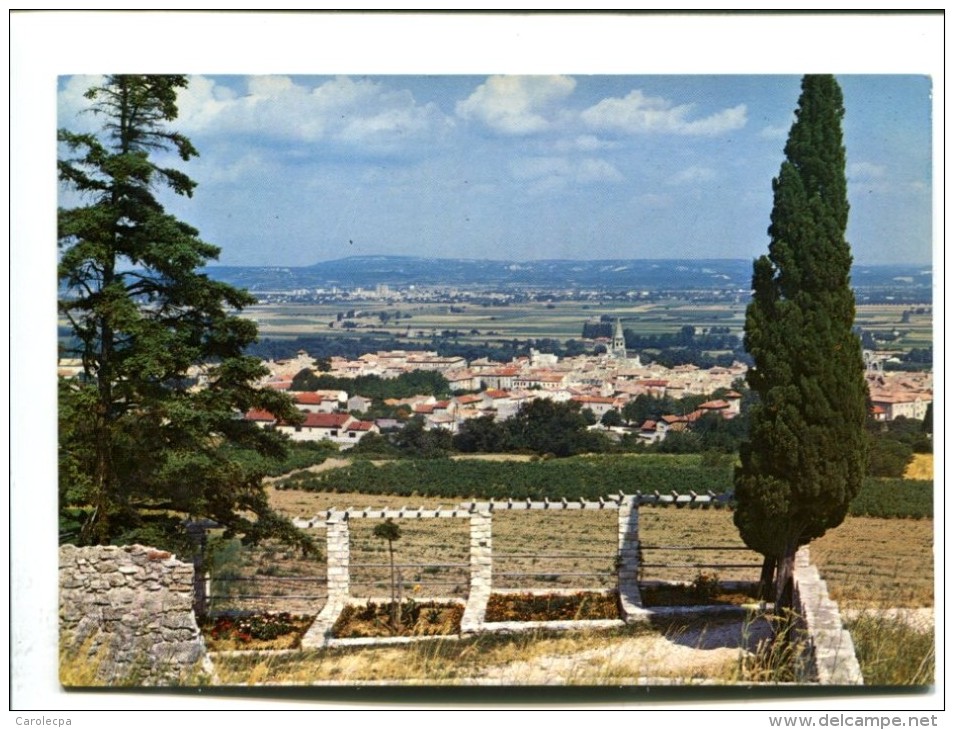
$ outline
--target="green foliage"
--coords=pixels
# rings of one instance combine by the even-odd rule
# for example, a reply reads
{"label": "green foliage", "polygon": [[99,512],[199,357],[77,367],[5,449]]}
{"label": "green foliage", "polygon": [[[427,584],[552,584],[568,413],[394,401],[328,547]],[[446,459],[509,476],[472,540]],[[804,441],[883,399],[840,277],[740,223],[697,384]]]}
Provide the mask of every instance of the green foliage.
{"label": "green foliage", "polygon": [[[580,499],[594,500],[623,491],[627,493],[687,493],[690,489],[698,493],[731,494],[733,465],[722,456],[714,461],[707,455],[676,455],[647,454],[638,456],[585,456],[562,459],[499,463],[476,460],[429,459],[392,461],[377,466],[368,461],[357,461],[353,465],[321,473],[299,473],[278,481],[277,488],[321,492],[360,492],[371,494],[436,497],[450,500],[481,499]],[[930,518],[933,514],[933,481],[868,478],[849,508],[852,515],[891,518]]]}
{"label": "green foliage", "polygon": [[427,430],[424,425],[423,419],[416,417],[409,422],[392,436],[392,442],[401,453],[412,458],[437,459],[446,457],[451,451],[453,447],[453,436],[449,431],[439,428]]}
{"label": "green foliage", "polygon": [[391,441],[385,434],[368,433],[349,450],[349,455],[354,457],[395,458],[401,458],[405,456]]}
{"label": "green foliage", "polygon": [[773,181],[774,203],[771,217],[769,254],[755,261],[753,272],[753,298],[746,311],[745,345],[755,361],[746,378],[759,399],[751,411],[748,439],[741,449],[741,464],[735,475],[737,507],[734,519],[747,546],[789,565],[795,549],[841,523],[863,483],[867,459],[867,437],[864,429],[867,410],[867,394],[859,338],[853,331],[855,304],[849,281],[851,254],[845,235],[848,211],[841,120],[844,113],[841,90],[832,76],[806,76],[778,177]]}
{"label": "green foliage", "polygon": [[266,457],[251,449],[233,448],[223,449],[230,459],[243,465],[243,469],[259,471],[269,477],[277,477],[293,471],[321,464],[329,458],[341,454],[337,445],[328,441],[312,442],[288,442],[286,454]]}
{"label": "green foliage", "polygon": [[455,448],[464,453],[499,453],[506,452],[509,448],[509,435],[505,426],[497,422],[492,414],[465,421],[461,424],[458,431],[453,440]]}
{"label": "green foliage", "polygon": [[379,523],[373,529],[373,536],[387,541],[390,564],[391,619],[390,623],[393,630],[399,630],[402,614],[400,605],[397,599],[397,578],[394,560],[394,548],[393,543],[401,538],[402,534],[400,528],[390,517],[383,522]]}
{"label": "green foliage", "polygon": [[665,436],[667,437],[657,444],[656,448],[660,453],[675,454],[685,454],[702,452],[704,448],[703,442],[699,435],[691,431],[672,431]]}
{"label": "green foliage", "polygon": [[901,478],[913,457],[913,451],[910,445],[892,438],[883,432],[870,433],[868,474],[875,477],[888,477]]}
{"label": "green foliage", "polygon": [[234,448],[254,450],[266,458],[282,455],[285,439],[234,416],[253,408],[263,408],[285,418],[299,417],[287,396],[252,387],[267,372],[260,361],[242,353],[257,338],[255,325],[235,313],[255,301],[247,292],[210,279],[199,270],[218,256],[219,249],[199,239],[197,230],[167,214],[156,197],[160,187],[191,198],[196,184],[177,169],[159,166],[150,156],[157,152],[187,160],[198,154],[186,137],[166,127],[177,118],[176,95],[188,83],[184,76],[114,76],[85,94],[103,123],[99,135],[58,131],[60,184],[78,193],[87,204],[58,210],[60,313],[68,323],[74,349],[63,353],[83,360],[82,377],[61,384],[59,393],[60,509],[75,516],[77,507],[86,514],[76,541],[87,544],[132,539],[143,529],[144,514],[207,517],[254,541],[272,533],[308,548],[311,541],[269,508],[261,481],[263,466],[234,459]]}
{"label": "green foliage", "polygon": [[596,453],[606,450],[607,442],[602,434],[586,430],[589,423],[576,402],[558,403],[548,399],[536,399],[522,406],[516,415],[505,422],[511,449],[542,454],[551,453],[560,458],[585,453]]}
{"label": "green foliage", "polygon": [[594,500],[618,492],[689,491],[722,493],[731,491],[731,465],[724,464],[717,468],[703,468],[698,455],[678,456],[648,454],[640,457],[586,456],[528,462],[496,462],[446,459],[404,460],[375,465],[366,461],[357,462],[350,466],[321,473],[296,474],[280,481],[277,487],[317,491],[359,492],[408,496],[429,496],[459,499],[470,497],[503,499],[584,498]]}
{"label": "green foliage", "polygon": [[930,453],[934,450],[930,432],[930,421],[931,415],[930,410],[923,421],[901,417],[887,422],[868,421],[869,454],[868,475],[878,477],[892,477],[899,478],[903,476],[915,453]]}
{"label": "green foliage", "polygon": [[367,375],[354,378],[341,378],[328,375],[316,375],[310,368],[299,372],[293,379],[290,390],[297,391],[342,390],[351,395],[359,395],[377,401],[406,398],[417,395],[432,395],[439,398],[451,395],[449,384],[444,376],[437,372],[418,370],[400,374],[399,377],[386,379],[376,375]]}
{"label": "green foliage", "polygon": [[860,492],[852,502],[848,513],[855,516],[864,516],[886,518],[910,518],[917,519],[932,518],[934,513],[934,482],[927,480],[914,480],[867,478]]}
{"label": "green foliage", "polygon": [[924,421],[900,417],[881,425],[881,430],[887,437],[908,445],[914,453],[932,453],[934,447],[930,436],[932,425],[933,411],[930,404]]}
{"label": "green foliage", "polygon": [[388,518],[383,522],[378,523],[373,530],[373,535],[377,538],[388,541],[389,543],[401,539],[401,531],[399,526],[394,522],[392,518]]}

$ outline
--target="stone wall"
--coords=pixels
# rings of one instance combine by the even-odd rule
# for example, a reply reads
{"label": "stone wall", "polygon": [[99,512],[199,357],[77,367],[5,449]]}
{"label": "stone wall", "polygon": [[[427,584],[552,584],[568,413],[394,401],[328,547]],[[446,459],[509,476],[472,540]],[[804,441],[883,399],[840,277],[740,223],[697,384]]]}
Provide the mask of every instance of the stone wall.
{"label": "stone wall", "polygon": [[827,585],[814,565],[810,564],[809,547],[802,547],[796,555],[794,571],[795,598],[801,618],[810,639],[815,673],[819,683],[827,685],[863,685],[863,678],[850,633],[844,629],[837,603],[829,599]]}
{"label": "stone wall", "polygon": [[203,682],[211,667],[193,609],[193,567],[167,552],[137,545],[124,547],[104,546],[78,548],[71,545],[60,546],[59,581],[59,610],[61,655],[75,670],[67,671],[61,665],[61,680],[64,685],[168,685]]}

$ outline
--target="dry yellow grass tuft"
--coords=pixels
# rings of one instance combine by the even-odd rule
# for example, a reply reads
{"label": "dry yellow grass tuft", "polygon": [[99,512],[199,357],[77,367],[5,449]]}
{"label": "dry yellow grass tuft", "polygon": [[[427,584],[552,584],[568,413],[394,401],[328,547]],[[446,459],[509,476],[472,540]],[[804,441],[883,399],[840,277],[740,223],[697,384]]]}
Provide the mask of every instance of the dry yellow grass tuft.
{"label": "dry yellow grass tuft", "polygon": [[934,459],[933,454],[928,454],[916,453],[905,471],[904,478],[916,480],[929,480],[933,479],[934,473]]}

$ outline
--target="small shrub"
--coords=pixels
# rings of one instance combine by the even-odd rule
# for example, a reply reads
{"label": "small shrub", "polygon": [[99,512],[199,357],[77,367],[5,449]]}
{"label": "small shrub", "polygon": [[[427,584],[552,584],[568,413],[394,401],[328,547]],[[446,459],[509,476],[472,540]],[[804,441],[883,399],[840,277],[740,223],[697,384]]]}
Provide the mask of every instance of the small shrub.
{"label": "small shrub", "polygon": [[708,601],[714,599],[721,591],[720,583],[718,574],[700,571],[690,585],[692,594],[698,599],[704,601]]}
{"label": "small shrub", "polygon": [[[296,648],[300,643],[301,638],[314,618],[303,616],[295,616],[285,612],[274,614],[268,612],[244,617],[222,616],[201,628],[212,650],[254,648]],[[280,639],[281,647],[272,645]]]}

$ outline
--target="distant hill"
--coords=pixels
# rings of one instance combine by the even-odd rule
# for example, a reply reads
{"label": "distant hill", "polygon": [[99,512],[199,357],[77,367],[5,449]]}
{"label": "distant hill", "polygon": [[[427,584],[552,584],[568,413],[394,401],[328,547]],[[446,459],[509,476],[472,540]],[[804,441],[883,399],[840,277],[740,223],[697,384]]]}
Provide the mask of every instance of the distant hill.
{"label": "distant hill", "polygon": [[[706,259],[688,260],[670,259],[540,260],[521,262],[495,260],[398,256],[354,256],[315,264],[307,267],[209,267],[206,272],[214,278],[254,291],[330,288],[372,288],[380,284],[394,287],[421,286],[479,287],[499,289],[524,287],[560,290],[575,289],[678,291],[705,289],[749,291],[753,261],[744,259]],[[929,267],[908,265],[855,266],[852,282],[857,289],[898,286],[907,290],[925,288],[930,292],[931,274]]]}

